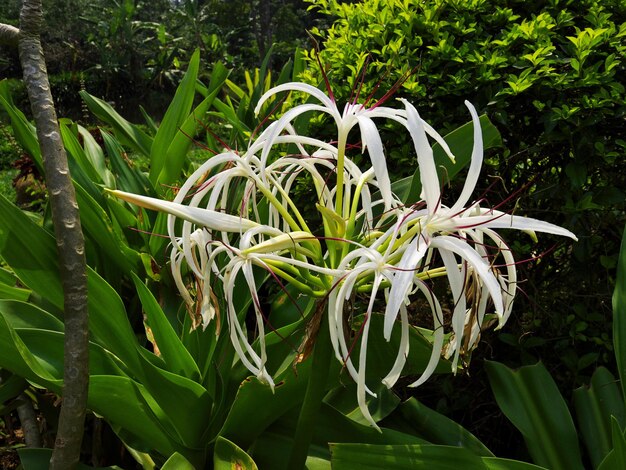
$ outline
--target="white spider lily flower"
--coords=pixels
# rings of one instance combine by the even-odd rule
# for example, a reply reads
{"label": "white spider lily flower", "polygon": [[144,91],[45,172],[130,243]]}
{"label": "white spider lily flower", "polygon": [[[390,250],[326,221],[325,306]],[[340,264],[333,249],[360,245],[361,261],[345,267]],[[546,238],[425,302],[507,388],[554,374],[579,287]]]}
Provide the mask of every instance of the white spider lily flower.
{"label": "white spider lily flower", "polygon": [[240,232],[257,227],[259,224],[246,218],[232,215],[212,210],[189,206],[146,196],[138,195],[117,190],[107,190],[113,195],[130,203],[149,209],[164,212],[208,229],[223,232]]}
{"label": "white spider lily flower", "polygon": [[[111,194],[134,204],[168,213],[168,231],[172,243],[171,264],[173,278],[187,307],[203,327],[226,316],[230,338],[239,360],[250,372],[273,387],[272,371],[268,371],[265,338],[267,319],[260,302],[254,269],[262,269],[306,295],[327,303],[330,342],[335,355],[357,386],[357,401],[364,418],[378,428],[365,403],[368,395],[374,396],[366,382],[368,344],[375,336],[389,341],[395,327],[401,327],[397,357],[382,381],[389,389],[398,383],[409,355],[411,323],[407,309],[417,294],[425,297],[432,316],[432,350],[427,365],[411,386],[422,385],[434,372],[442,356],[452,357],[452,370],[456,370],[460,356],[477,345],[485,318],[494,311],[500,329],[510,316],[518,283],[514,256],[496,229],[511,229],[577,238],[571,232],[555,225],[486,208],[471,200],[482,168],[483,146],[479,117],[472,105],[466,102],[474,124],[470,167],[459,197],[451,206],[445,204],[430,141],[438,143],[453,161],[454,156],[443,138],[421,117],[413,105],[402,99],[403,109],[348,103],[341,113],[333,99],[315,87],[300,83],[285,83],[262,95],[255,112],[276,93],[292,91],[306,93],[318,101],[293,107],[262,131],[242,154],[230,151],[209,158],[185,181],[172,202],[115,191]],[[415,148],[422,190],[420,201],[410,208],[392,192],[384,144],[375,122],[379,119],[391,120],[407,130]],[[297,133],[292,121],[310,111],[329,115],[334,122],[337,134],[331,143]],[[236,282],[245,282],[253,302],[249,313],[256,321],[255,342],[236,312],[234,295]],[[368,302],[358,332],[345,326],[354,313],[347,311],[348,300],[362,293]],[[436,277],[448,281],[452,319],[445,323],[442,306],[430,287]],[[376,299],[385,300],[383,331],[371,331],[371,317],[377,312]],[[353,147],[368,153],[371,166],[362,170],[350,156]],[[220,309],[210,287],[216,283],[223,285],[226,309]],[[300,202],[317,209],[317,220],[307,220]],[[194,287],[186,287],[186,272],[193,274]],[[351,357],[355,344],[359,344],[357,357]],[[348,137],[360,139],[354,146],[349,144]],[[446,345],[445,332],[452,333]],[[301,188],[310,189],[304,198]]]}

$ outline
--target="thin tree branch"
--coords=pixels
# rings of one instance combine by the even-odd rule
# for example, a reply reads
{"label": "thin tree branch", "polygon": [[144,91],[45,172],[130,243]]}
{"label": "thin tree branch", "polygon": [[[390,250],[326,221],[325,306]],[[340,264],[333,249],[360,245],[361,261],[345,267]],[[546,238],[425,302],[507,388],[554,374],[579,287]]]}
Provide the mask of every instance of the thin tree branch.
{"label": "thin tree branch", "polygon": [[0,23],[0,44],[12,46],[17,46],[18,44],[19,29],[11,25]]}
{"label": "thin tree branch", "polygon": [[33,448],[38,448],[42,447],[42,440],[36,414],[31,399],[24,392],[17,397],[20,403],[17,407],[17,412],[24,435],[26,447]]}
{"label": "thin tree branch", "polygon": [[23,0],[20,16],[19,53],[25,82],[34,118],[43,159],[46,184],[48,189],[59,258],[60,274],[64,291],[64,322],[65,326],[63,399],[55,445],[50,465],[51,470],[71,470],[77,465],[80,453],[86,409],[89,374],[88,363],[88,325],[86,264],[84,242],[74,188],[69,173],[67,158],[61,138],[40,40],[40,33],[43,20],[41,0]]}

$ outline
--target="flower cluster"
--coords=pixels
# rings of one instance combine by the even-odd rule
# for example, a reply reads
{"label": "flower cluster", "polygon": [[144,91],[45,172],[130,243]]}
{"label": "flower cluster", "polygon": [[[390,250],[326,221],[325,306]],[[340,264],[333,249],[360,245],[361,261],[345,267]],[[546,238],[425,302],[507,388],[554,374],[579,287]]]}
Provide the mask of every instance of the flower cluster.
{"label": "flower cluster", "polygon": [[[265,323],[253,270],[259,267],[308,296],[326,300],[331,342],[336,356],[356,383],[358,403],[365,417],[376,427],[366,405],[366,394],[373,394],[365,382],[370,321],[377,298],[385,298],[383,338],[389,340],[395,327],[401,329],[400,349],[383,383],[391,388],[401,375],[409,352],[409,316],[406,309],[416,294],[423,295],[431,310],[433,326],[433,348],[429,363],[413,386],[423,383],[432,374],[444,351],[456,369],[460,353],[475,347],[487,311],[495,313],[501,327],[509,318],[517,287],[516,266],[511,252],[496,229],[512,229],[550,233],[575,238],[571,232],[555,225],[486,208],[471,199],[482,165],[483,149],[481,125],[474,107],[466,101],[473,124],[473,143],[470,166],[460,197],[450,205],[444,204],[430,141],[438,142],[451,159],[455,158],[442,137],[422,119],[413,105],[403,99],[401,109],[348,103],[341,113],[333,99],[316,88],[302,83],[288,83],[269,90],[259,101],[257,111],[271,95],[287,91],[304,92],[315,100],[289,109],[252,141],[245,152],[226,151],[209,159],[192,174],[171,202],[115,191],[116,196],[132,203],[170,214],[168,227],[173,247],[171,261],[174,278],[187,305],[194,306],[194,296],[189,291],[181,273],[189,268],[199,282],[197,295],[204,327],[216,316],[211,287],[216,281],[223,285],[229,334],[241,362],[256,376],[273,386],[272,378],[266,368]],[[375,121],[383,119],[394,121],[407,130],[414,145],[421,183],[421,201],[409,207],[393,193],[383,143]],[[259,347],[253,348],[234,308],[233,295],[235,282],[247,282],[256,315]],[[338,128],[336,141],[328,142],[296,133],[294,119],[309,112],[326,113]],[[311,184],[323,230],[308,225],[293,196],[297,182]],[[347,314],[345,305],[355,292],[364,294],[367,306],[358,335],[345,331]],[[431,289],[431,278],[447,277],[453,308],[451,320],[445,322],[439,300]],[[371,165],[364,172],[346,152],[357,147],[347,142],[351,131],[359,136],[359,148],[370,157]],[[360,342],[357,358],[351,354],[355,342]],[[452,334],[445,340],[446,330]]]}

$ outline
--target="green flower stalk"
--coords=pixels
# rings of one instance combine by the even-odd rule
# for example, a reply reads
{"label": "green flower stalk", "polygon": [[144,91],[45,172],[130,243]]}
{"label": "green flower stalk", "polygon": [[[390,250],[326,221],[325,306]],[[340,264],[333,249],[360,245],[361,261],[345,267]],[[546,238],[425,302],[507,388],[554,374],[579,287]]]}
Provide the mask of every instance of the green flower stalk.
{"label": "green flower stalk", "polygon": [[[439,143],[451,159],[455,158],[443,138],[422,119],[413,105],[402,99],[402,109],[383,107],[381,100],[370,107],[350,102],[341,113],[332,98],[316,88],[302,83],[288,83],[269,90],[258,102],[257,111],[268,98],[280,92],[293,91],[309,94],[316,102],[295,106],[267,127],[241,154],[232,150],[210,158],[189,177],[172,202],[115,191],[111,193],[131,203],[169,213],[168,228],[172,244],[171,265],[178,288],[190,309],[195,302],[182,276],[186,265],[193,273],[201,290],[200,308],[204,327],[216,317],[211,285],[221,282],[226,296],[228,332],[241,362],[258,378],[273,387],[273,380],[266,368],[265,323],[253,270],[256,265],[308,296],[327,300],[327,325],[334,354],[357,384],[357,398],[361,411],[372,426],[377,427],[366,406],[366,395],[374,395],[365,381],[369,335],[382,335],[388,342],[395,327],[402,331],[397,357],[382,382],[390,388],[400,379],[409,351],[409,320],[407,308],[416,295],[423,295],[431,309],[433,324],[433,350],[426,368],[411,386],[419,386],[432,374],[442,354],[452,357],[452,366],[455,371],[461,352],[475,348],[486,313],[493,310],[501,328],[509,318],[518,283],[513,255],[496,230],[504,229],[543,232],[577,239],[571,232],[555,225],[486,208],[471,199],[482,166],[483,146],[479,118],[472,104],[466,102],[474,127],[470,169],[458,200],[449,206],[444,204],[430,141]],[[383,143],[376,124],[383,118],[403,125],[413,142],[422,185],[421,202],[408,207],[393,193]],[[300,115],[310,112],[326,113],[334,120],[338,133],[334,144],[297,133],[292,123]],[[252,297],[260,344],[255,350],[238,318],[233,303],[234,284],[245,281]],[[311,180],[324,233],[312,231],[293,196],[297,181]],[[355,338],[345,329],[345,303],[356,292],[369,296],[363,323]],[[440,301],[429,287],[431,278],[447,277],[454,307],[450,326],[451,338],[445,345],[445,327]],[[369,156],[370,166],[363,170],[349,157],[351,131],[359,136],[361,150]],[[383,331],[369,331],[377,297],[386,299]],[[233,209],[232,196],[234,188],[241,188],[242,200]],[[355,342],[361,342],[357,357],[351,354]],[[297,147],[297,156],[286,152]]]}

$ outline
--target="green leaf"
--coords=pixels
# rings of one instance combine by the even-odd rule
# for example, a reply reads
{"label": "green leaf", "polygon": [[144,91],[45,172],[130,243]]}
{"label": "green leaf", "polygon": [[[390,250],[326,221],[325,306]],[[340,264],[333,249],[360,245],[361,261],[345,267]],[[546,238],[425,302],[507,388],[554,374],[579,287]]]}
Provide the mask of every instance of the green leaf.
{"label": "green leaf", "polygon": [[612,300],[613,310],[613,342],[618,372],[624,400],[626,403],[626,228],[623,234],[617,268],[616,286],[614,291]]}
{"label": "green leaf", "polygon": [[195,362],[181,341],[156,300],[150,291],[142,281],[133,273],[132,278],[140,298],[147,320],[148,325],[151,329],[157,346],[163,359],[167,365],[169,371],[198,382],[200,378],[200,373]]}
{"label": "green leaf", "polygon": [[165,428],[165,415],[149,397],[144,387],[127,377],[113,376],[90,376],[88,407],[98,414],[105,417],[108,422],[112,424],[114,429],[120,427],[130,434],[147,449],[154,449],[164,456],[171,455],[177,451],[187,455],[183,447],[169,436]]}
{"label": "green leaf", "polygon": [[0,411],[2,404],[12,400],[24,391],[28,387],[28,383],[21,377],[12,373],[9,377],[4,379],[0,385]]}
{"label": "green leaf", "polygon": [[613,448],[610,452],[597,468],[600,470],[609,470],[626,468],[626,437],[622,431],[619,424],[613,416],[611,422]]}
{"label": "green leaf", "polygon": [[136,194],[151,195],[155,195],[155,192],[147,177],[140,171],[130,163],[122,146],[115,138],[105,131],[100,130],[111,165],[116,178],[116,187],[122,190]]}
{"label": "green leaf", "polygon": [[[40,470],[47,469],[49,465],[53,450],[52,449],[36,448],[21,448],[17,450],[23,470]],[[92,467],[80,463],[76,466],[76,470],[122,470],[119,466],[98,467]]]}
{"label": "green leaf", "polygon": [[30,287],[56,306],[63,307],[63,297],[61,285],[58,276],[58,265],[56,249],[54,238],[37,225],[19,209],[0,194],[0,246],[0,255],[12,269],[23,284]]}
{"label": "green leaf", "polygon": [[582,387],[574,391],[573,397],[579,429],[594,468],[599,465],[613,447],[611,425],[611,416],[616,417],[622,428],[625,423],[625,409],[620,388],[614,376],[605,367],[600,367],[593,373],[590,387]]}
{"label": "green leaf", "polygon": [[[454,164],[440,145],[436,143],[433,147],[433,154],[439,178],[442,185],[450,181],[466,166],[470,163],[473,139],[473,124],[468,122],[445,136],[444,139],[448,144],[455,158]],[[392,188],[406,204],[411,204],[420,200],[421,186],[419,167],[413,176],[398,181],[392,184]],[[480,120],[483,137],[484,150],[500,146],[502,142],[499,132],[489,120],[486,115],[481,115]]]}
{"label": "green leaf", "polygon": [[490,457],[480,457],[461,447],[429,445],[380,445],[358,444],[334,444],[330,444],[333,470],[376,470],[380,469],[391,470],[404,470],[412,468],[427,468],[431,470],[448,470],[456,468],[465,470],[484,469],[533,470],[541,468],[528,463]]}
{"label": "green leaf", "polygon": [[498,405],[507,417],[523,435],[528,449],[535,463],[556,470],[570,470],[583,468],[578,442],[578,437],[568,408],[553,379],[541,363],[531,366],[522,367],[518,371],[514,371],[497,362],[486,362],[488,377]]}
{"label": "green leaf", "polygon": [[8,300],[0,300],[0,314],[4,316],[7,322],[14,328],[30,328],[60,332],[64,331],[64,326],[62,321],[48,312],[38,307],[28,303],[20,301]]}
{"label": "green leaf", "polygon": [[[182,123],[177,126],[176,131],[167,150],[165,159],[161,173],[158,178],[158,183],[167,185],[179,180],[185,159],[198,128],[201,128],[201,121],[211,106],[216,96],[220,92],[229,72],[221,63],[216,63],[213,69],[209,86],[207,90],[208,95],[205,98],[191,113],[188,112],[186,117]],[[164,126],[162,122],[160,129]]]}
{"label": "green leaf", "polygon": [[185,457],[178,453],[174,453],[164,464],[161,468],[161,470],[195,470],[195,468]]}
{"label": "green leaf", "polygon": [[14,104],[8,90],[8,83],[5,79],[0,82],[0,103],[3,107],[9,116],[16,140],[22,147],[33,159],[40,174],[43,174],[43,164],[35,126],[28,121],[25,116]]}
{"label": "green leaf", "polygon": [[79,92],[89,109],[93,113],[101,120],[113,127],[116,135],[124,144],[128,145],[138,152],[148,157],[150,156],[150,149],[153,143],[153,139],[144,132],[137,126],[129,122],[116,112],[113,107],[106,102],[89,94],[84,90]]}
{"label": "green leaf", "polygon": [[[72,158],[79,166],[86,175],[93,183],[100,184],[104,183],[103,177],[93,165],[92,161],[87,156],[77,137],[75,125],[70,121],[66,119],[60,119],[60,130],[64,145],[70,158]],[[70,129],[71,125],[75,129]]]}
{"label": "green leaf", "polygon": [[120,237],[119,233],[115,231],[112,223],[106,211],[79,185],[75,185],[77,202],[78,202],[80,209],[81,224],[86,234],[99,248],[97,253],[104,257],[103,262],[115,264],[123,273],[128,274],[133,271],[138,271],[141,267],[141,262],[139,254],[128,246],[125,240]]}
{"label": "green leaf", "polygon": [[165,165],[169,147],[184,121],[189,116],[195,93],[195,85],[199,68],[200,54],[199,50],[196,50],[190,59],[188,69],[177,89],[175,95],[166,112],[161,122],[152,144],[150,152],[150,181],[156,186],[159,181],[159,177]]}
{"label": "green leaf", "polygon": [[454,421],[424,405],[414,398],[410,398],[398,407],[398,413],[403,419],[404,429],[412,429],[417,436],[433,444],[464,447],[479,456],[492,457],[492,452],[478,439],[466,429]]}
{"label": "green leaf", "polygon": [[243,450],[231,441],[220,436],[217,439],[215,446],[213,461],[213,468],[216,470],[231,470],[236,469],[257,470],[257,466],[251,457]]}

